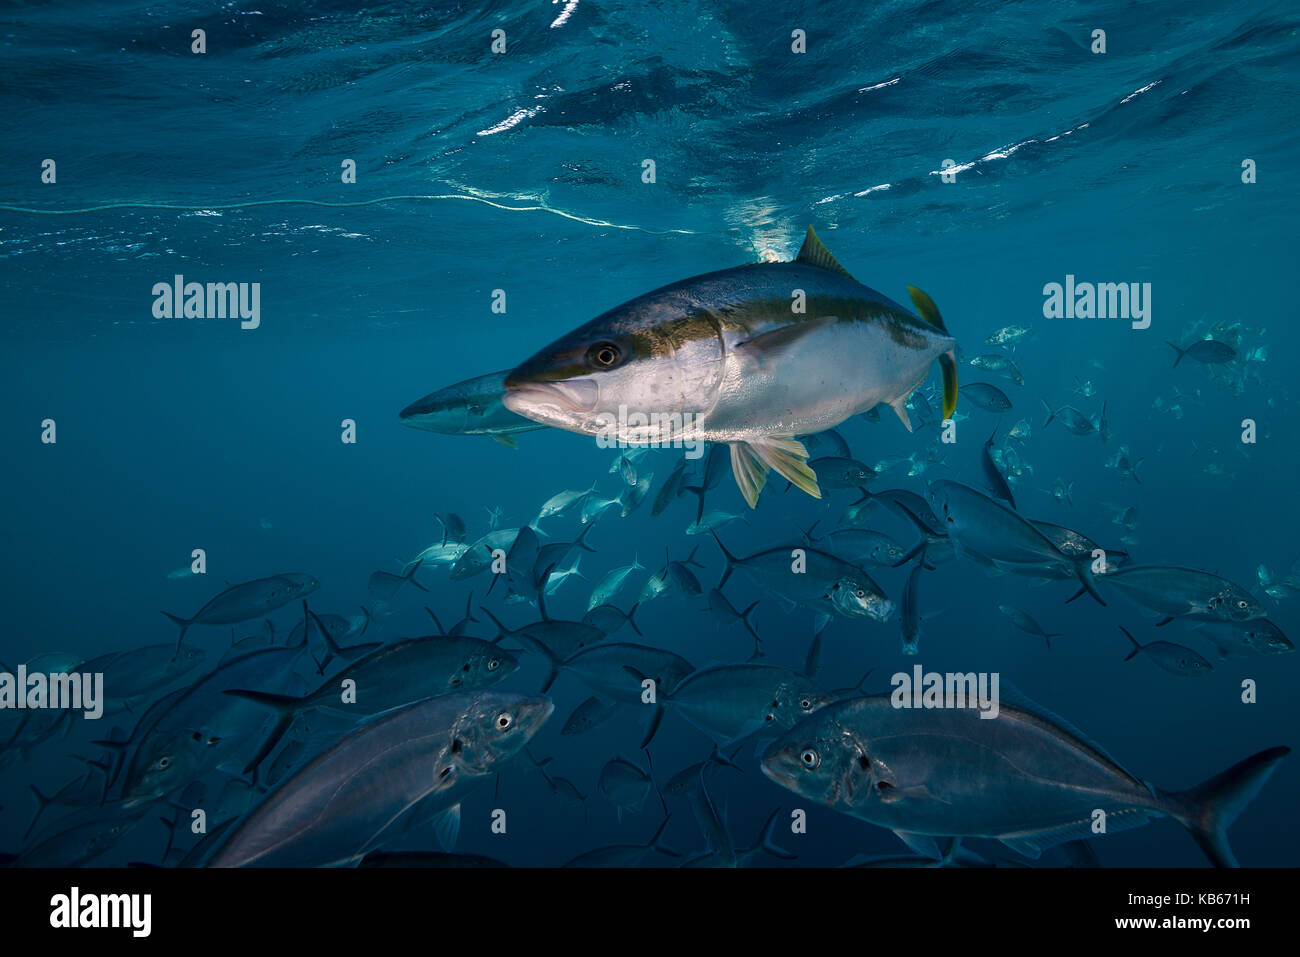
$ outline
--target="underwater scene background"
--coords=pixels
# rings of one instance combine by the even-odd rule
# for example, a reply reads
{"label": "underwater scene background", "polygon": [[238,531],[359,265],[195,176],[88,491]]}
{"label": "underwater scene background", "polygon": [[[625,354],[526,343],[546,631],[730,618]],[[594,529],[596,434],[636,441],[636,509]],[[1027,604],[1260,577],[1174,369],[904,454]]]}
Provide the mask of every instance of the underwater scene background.
{"label": "underwater scene background", "polygon": [[[874,529],[911,554],[903,564],[850,556],[895,606],[888,620],[819,614],[737,569],[721,591],[758,634],[763,662],[804,673],[815,631],[824,625],[813,685],[845,697],[888,692],[897,672],[986,672],[1076,726],[1142,781],[1183,790],[1264,749],[1297,741],[1296,658],[1284,637],[1263,652],[1201,618],[1175,622],[1102,581],[1104,608],[1070,581],[1010,573],[959,553],[924,569],[918,584],[919,644],[906,655],[901,620],[918,527],[876,494],[946,480],[990,493],[986,439],[1022,517],[1072,528],[1132,565],[1195,568],[1235,583],[1284,636],[1296,631],[1300,552],[1295,545],[1294,226],[1300,207],[1286,159],[1300,146],[1296,67],[1300,17],[1292,4],[1056,3],[607,3],[571,1],[418,5],[65,4],[3,13],[0,395],[6,533],[0,671],[103,671],[104,716],[0,709],[0,849],[20,864],[195,863],[191,811],[203,807],[210,827],[246,816],[313,757],[356,731],[356,716],[302,713],[256,771],[243,774],[279,713],[215,690],[182,725],[214,750],[134,804],[124,791],[149,706],[209,676],[229,653],[301,641],[305,603],[349,647],[454,631],[486,640],[544,619],[528,575],[452,577],[452,546],[532,524],[540,545],[576,541],[543,603],[548,617],[581,623],[595,587],[614,569],[636,565],[609,602],[635,619],[602,639],[673,651],[695,668],[748,661],[756,641],[709,602],[728,565],[710,533],[686,534],[703,506],[728,552],[834,548],[833,530]],[[712,270],[796,258],[809,227],[856,280],[911,311],[908,285],[926,290],[958,345],[955,441],[945,442],[939,367],[909,402],[910,433],[887,406],[840,423],[835,433],[872,476],[809,496],[774,472],[751,510],[723,458],[711,477],[700,457],[654,506],[683,451],[614,449],[557,428],[517,433],[506,441],[409,429],[398,413],[436,389],[520,364],[556,338],[647,291]],[[913,854],[891,832],[789,791],[762,773],[763,729],[717,742],[667,703],[654,741],[641,750],[652,708],[628,702],[583,734],[561,733],[573,710],[602,691],[564,667],[547,691],[555,710],[527,744],[464,794],[454,848],[443,846],[446,816],[416,822],[381,848],[478,856],[517,866],[555,866],[606,846],[648,845],[605,862],[658,867],[721,856],[710,808],[744,864],[803,868]],[[1092,838],[1030,859],[984,837],[962,843],[984,863],[1203,866],[1207,857],[1174,819]],[[1230,829],[1232,851],[1244,866],[1295,866],[1300,851],[1292,816],[1300,765],[1284,759]],[[291,572],[319,583],[236,623],[190,625],[180,660],[154,646],[174,648],[178,627],[227,587]],[[188,282],[259,284],[259,320],[157,316],[176,275]],[[251,690],[302,697],[345,668],[308,616],[307,654],[243,675]],[[1147,318],[1050,317],[1050,283],[1138,284]],[[549,676],[549,658],[530,634],[498,642],[520,664],[491,690],[535,695]],[[715,743],[736,767],[709,765],[705,802],[678,773],[709,758]],[[1211,667],[1160,649],[1136,655],[1121,626],[1141,643],[1172,642]],[[565,513],[538,519],[544,502],[574,490]],[[1014,612],[1041,625],[1051,642],[1016,627]],[[808,455],[846,457],[825,435]],[[375,826],[357,818],[358,846]]]}

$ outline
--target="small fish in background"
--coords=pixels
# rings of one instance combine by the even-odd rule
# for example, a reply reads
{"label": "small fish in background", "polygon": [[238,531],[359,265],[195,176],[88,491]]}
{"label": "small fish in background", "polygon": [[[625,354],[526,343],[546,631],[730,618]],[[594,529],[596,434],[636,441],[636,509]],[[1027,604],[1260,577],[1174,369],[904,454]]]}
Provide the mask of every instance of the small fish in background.
{"label": "small fish in background", "polygon": [[259,521],[259,527],[264,531],[273,529],[273,526],[270,521],[265,518],[261,518]]}
{"label": "small fish in background", "polygon": [[622,823],[623,811],[636,813],[641,811],[653,787],[653,782],[648,772],[621,755],[611,759],[603,766],[598,779],[598,791],[615,806],[618,822]]}
{"label": "small fish in background", "polygon": [[1074,482],[1066,483],[1064,479],[1058,477],[1052,489],[1048,490],[1044,490],[1044,492],[1059,502],[1073,507],[1072,492],[1074,486]]}
{"label": "small fish in background", "polygon": [[1244,622],[1266,617],[1266,607],[1245,589],[1222,577],[1203,571],[1175,566],[1124,566],[1099,577],[1106,585],[1117,589],[1134,603],[1164,616],[1158,627],[1178,618],[1216,622]]}
{"label": "small fish in background", "polygon": [[167,573],[167,579],[172,580],[180,580],[193,577],[197,577],[193,569],[192,565],[186,565]]}
{"label": "small fish in background", "polygon": [[1139,643],[1128,630],[1120,626],[1120,630],[1128,637],[1134,647],[1124,660],[1128,661],[1140,654],[1144,654],[1162,669],[1171,673],[1186,676],[1200,675],[1210,671],[1214,668],[1206,659],[1192,649],[1172,642],[1156,641],[1144,645]]}
{"label": "small fish in background", "polygon": [[1086,398],[1092,398],[1095,394],[1095,388],[1090,380],[1079,380],[1076,376],[1076,388],[1073,390],[1074,394]]}
{"label": "small fish in background", "polygon": [[546,518],[561,517],[567,514],[576,507],[580,507],[587,497],[595,491],[596,484],[594,481],[589,489],[581,490],[564,490],[553,495],[542,505],[533,524],[539,523]]}
{"label": "small fish in background", "polygon": [[194,625],[223,625],[236,624],[264,616],[268,613],[317,590],[321,585],[314,577],[300,573],[284,573],[231,586],[213,598],[188,619],[162,612],[166,617],[180,628],[177,643],[178,650],[187,630]]}
{"label": "small fish in background", "polygon": [[1132,506],[1119,505],[1111,503],[1102,503],[1113,512],[1112,524],[1132,530],[1137,526],[1137,509]]}
{"label": "small fish in background", "polygon": [[593,696],[586,699],[575,708],[563,725],[561,732],[561,736],[571,736],[586,733],[608,722],[620,708],[619,703],[606,701],[597,696]]}
{"label": "small fish in background", "polygon": [[1125,446],[1121,446],[1118,452],[1110,459],[1104,463],[1107,468],[1115,469],[1123,480],[1131,480],[1138,484],[1142,484],[1138,473],[1138,469],[1145,458],[1140,458],[1135,461],[1131,459],[1129,449]]}
{"label": "small fish in background", "polygon": [[748,523],[748,516],[743,513],[730,513],[722,510],[714,509],[707,512],[698,520],[691,523],[685,530],[686,535],[695,535],[708,533],[724,527],[729,524],[738,520]]}
{"label": "small fish in background", "polygon": [[1006,394],[996,387],[988,383],[976,382],[961,386],[959,390],[960,394],[977,407],[990,412],[1000,413],[1008,411],[1013,408],[1012,402]]}
{"label": "small fish in background", "polygon": [[584,525],[594,522],[606,511],[616,505],[622,506],[624,503],[619,495],[612,498],[607,498],[597,493],[593,492],[584,499],[580,514],[580,522]]}
{"label": "small fish in background", "polygon": [[621,506],[621,517],[625,518],[638,508],[644,501],[648,495],[653,481],[653,473],[646,473],[634,484],[628,485],[620,494],[617,501]]}
{"label": "small fish in background", "polygon": [[1003,604],[998,606],[999,610],[1010,619],[1015,626],[1022,631],[1035,637],[1042,638],[1050,651],[1050,638],[1055,637],[1063,637],[1063,633],[1049,633],[1029,614],[1014,606]]}
{"label": "small fish in background", "polygon": [[975,357],[969,361],[970,366],[1005,377],[1017,385],[1023,386],[1025,381],[1023,376],[1013,361],[1006,356],[998,354],[988,354]]}
{"label": "small fish in background", "polygon": [[1185,348],[1181,348],[1173,342],[1166,342],[1177,353],[1173,366],[1177,367],[1184,358],[1189,358],[1203,364],[1210,365],[1220,365],[1232,361],[1237,355],[1237,351],[1225,343],[1210,339],[1200,339]]}
{"label": "small fish in background", "polygon": [[504,517],[504,509],[500,506],[484,506],[484,510],[487,512],[489,529],[496,530],[500,528],[500,523]]}
{"label": "small fish in background", "polygon": [[599,606],[607,604],[621,591],[630,575],[639,570],[644,570],[645,566],[639,563],[639,558],[634,555],[634,561],[630,564],[612,569],[600,580],[593,590],[589,598],[587,610],[589,612]]}
{"label": "small fish in background", "polygon": [[985,345],[1001,346],[1018,342],[1029,334],[1029,328],[1017,326],[1007,326],[998,330],[985,339]]}
{"label": "small fish in background", "polygon": [[1054,421],[1060,421],[1065,428],[1073,434],[1081,436],[1097,434],[1098,430],[1096,423],[1077,409],[1071,406],[1065,406],[1054,411],[1044,400],[1042,403],[1047,414],[1042,426],[1044,430]]}
{"label": "small fish in background", "polygon": [[1020,419],[1008,432],[1009,437],[1018,441],[1023,442],[1029,439],[1032,435],[1032,428],[1030,422],[1026,419]]}
{"label": "small fish in background", "polygon": [[588,610],[582,620],[583,624],[596,628],[607,636],[611,636],[625,626],[630,626],[636,634],[643,635],[633,618],[640,605],[635,604],[625,613],[614,605],[607,603]]}
{"label": "small fish in background", "polygon": [[1251,654],[1260,655],[1286,654],[1294,651],[1295,647],[1278,626],[1267,619],[1256,619],[1246,622],[1222,622],[1201,624],[1193,631],[1210,642],[1220,658],[1245,657]]}
{"label": "small fish in background", "polygon": [[466,527],[463,518],[454,512],[449,512],[445,515],[435,514],[434,518],[439,522],[443,529],[443,543],[453,542],[458,543],[463,542],[466,535]]}

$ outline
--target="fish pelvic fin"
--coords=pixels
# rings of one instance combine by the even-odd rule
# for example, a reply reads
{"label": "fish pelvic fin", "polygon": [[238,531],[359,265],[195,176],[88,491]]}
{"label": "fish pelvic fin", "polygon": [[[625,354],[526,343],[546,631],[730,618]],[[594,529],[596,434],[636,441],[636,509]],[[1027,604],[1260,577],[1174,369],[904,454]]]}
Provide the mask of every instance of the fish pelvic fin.
{"label": "fish pelvic fin", "polygon": [[518,450],[518,443],[513,435],[502,433],[491,434],[493,441],[506,448],[514,450]]}
{"label": "fish pelvic fin", "polygon": [[[816,475],[807,462],[808,452],[804,445],[793,437],[765,436],[743,444],[747,452],[761,463],[765,472],[768,468],[774,470],[810,496],[820,499],[821,494]],[[733,450],[743,443],[736,443],[731,446]]]}
{"label": "fish pelvic fin", "polygon": [[909,432],[913,431],[906,407],[907,396],[900,396],[888,404],[895,411],[903,425]]}
{"label": "fish pelvic fin", "polygon": [[1278,746],[1256,753],[1214,777],[1188,790],[1169,795],[1175,806],[1170,813],[1191,832],[1197,843],[1216,867],[1238,867],[1237,862],[1229,845],[1226,831],[1267,782],[1279,762],[1291,752],[1290,747]]}
{"label": "fish pelvic fin", "polygon": [[[760,494],[766,482],[768,468],[747,443],[730,443],[730,450],[733,475],[743,497],[750,508],[755,508]],[[703,509],[703,493],[700,494],[700,513]]]}

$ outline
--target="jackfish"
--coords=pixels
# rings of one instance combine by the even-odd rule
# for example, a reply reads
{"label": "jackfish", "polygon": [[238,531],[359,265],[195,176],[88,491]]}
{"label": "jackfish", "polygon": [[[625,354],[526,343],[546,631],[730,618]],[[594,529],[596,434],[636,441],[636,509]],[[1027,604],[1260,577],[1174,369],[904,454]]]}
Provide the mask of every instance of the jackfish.
{"label": "jackfish", "polygon": [[881,403],[891,405],[910,432],[906,403],[937,358],[944,375],[944,418],[952,417],[958,393],[955,345],[929,295],[908,287],[919,316],[853,279],[809,228],[798,257],[793,262],[753,264],[701,275],[665,286],[606,312],[542,349],[506,376],[505,407],[536,422],[591,436],[612,436],[632,445],[706,440],[730,445],[732,472],[749,506],[754,507],[771,468],[813,497],[821,497],[817,477],[807,463],[808,449],[795,437],[824,431]]}

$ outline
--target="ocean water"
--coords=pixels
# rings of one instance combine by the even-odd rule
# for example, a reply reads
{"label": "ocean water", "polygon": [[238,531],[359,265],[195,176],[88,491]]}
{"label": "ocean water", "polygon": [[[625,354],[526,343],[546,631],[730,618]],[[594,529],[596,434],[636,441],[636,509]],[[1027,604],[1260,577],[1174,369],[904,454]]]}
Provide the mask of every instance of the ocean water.
{"label": "ocean water", "polygon": [[[519,363],[572,328],[647,291],[709,270],[795,257],[809,225],[858,281],[903,304],[914,284],[936,301],[960,350],[962,383],[991,382],[1012,400],[1001,414],[959,400],[955,443],[942,442],[931,370],[929,421],[908,433],[888,407],[838,426],[854,457],[878,470],[871,492],[947,479],[984,489],[984,440],[1019,455],[1013,486],[1021,515],[1070,527],[1142,564],[1201,568],[1250,590],[1274,624],[1295,637],[1300,577],[1294,528],[1293,234],[1300,206],[1287,160],[1300,146],[1296,67],[1300,17],[1289,3],[793,3],[762,12],[742,3],[512,3],[384,5],[75,4],[5,11],[0,99],[0,426],[4,447],[3,671],[57,651],[69,664],[177,639],[161,610],[187,618],[227,586],[289,571],[315,576],[314,612],[372,616],[364,642],[429,634],[426,604],[447,624],[481,604],[512,628],[538,619],[536,606],[506,603],[490,572],[459,582],[436,566],[384,601],[368,583],[444,537],[437,515],[461,515],[467,539],[533,522],[543,501],[564,488],[619,495],[618,452],[556,429],[518,434],[518,446],[406,428],[397,413],[434,389]],[[1084,731],[1138,776],[1166,789],[1190,787],[1260,749],[1297,742],[1295,653],[1221,658],[1188,621],[1154,629],[1158,616],[1108,590],[1108,606],[1071,598],[1075,584],[996,573],[960,557],[922,575],[920,654],[904,656],[899,623],[835,617],[823,633],[819,685],[884,692],[898,671],[991,672]],[[710,754],[711,739],[670,710],[647,754],[639,749],[646,717],[630,706],[587,735],[561,735],[564,719],[593,691],[566,673],[549,689],[556,711],[529,749],[587,798],[569,803],[521,755],[464,800],[457,851],[520,865],[556,865],[599,846],[648,842],[665,816],[658,797],[621,814],[597,787],[602,766],[619,754],[649,769],[657,785]],[[29,787],[51,796],[111,752],[93,741],[126,738],[151,700],[194,681],[268,618],[280,643],[303,615],[297,600],[241,624],[190,628],[184,646],[207,652],[203,667],[96,722],[78,716],[32,742],[14,714],[0,714],[0,852],[21,853],[36,805]],[[593,585],[614,566],[642,563],[615,602],[626,611],[665,559],[694,556],[705,595],[726,567],[710,537],[684,535],[697,503],[687,494],[654,517],[649,504],[682,452],[659,448],[636,461],[651,498],[624,518],[616,506],[594,522],[576,575],[546,602],[550,615],[580,620]],[[748,847],[774,809],[807,811],[806,834],[778,825],[775,841],[797,859],[754,855],[753,866],[826,866],[904,850],[893,834],[789,792],[764,776],[749,742],[708,785],[736,847]],[[751,512],[728,474],[707,495],[707,507],[746,515],[718,532],[732,553],[798,546],[834,527],[859,492],[827,489],[817,501],[774,477]],[[753,647],[742,627],[720,629],[702,597],[673,586],[636,610],[637,626],[607,638],[671,649],[697,666],[745,661]],[[1300,773],[1288,758],[1230,830],[1243,865],[1295,866],[1300,850],[1291,815]],[[738,609],[751,604],[767,662],[801,670],[817,621],[736,573],[724,591]],[[231,318],[155,318],[155,284],[185,281],[260,283],[259,327]],[[1174,820],[1091,840],[1102,866],[1203,866],[1204,854]],[[1067,280],[1147,288],[1148,320],[1045,317],[1045,286]],[[86,863],[161,862],[169,838],[150,813]],[[1167,672],[1132,649],[1120,629],[1196,649],[1214,668],[1194,677]],[[683,857],[646,853],[643,865],[672,866],[707,849],[690,802],[677,798],[663,840]],[[48,807],[36,828],[58,834],[60,820],[128,821],[111,792],[103,807]],[[1109,441],[1044,424],[1043,403],[1108,422]],[[1176,358],[1169,345],[1213,337],[1236,350],[1224,366]],[[501,688],[535,693],[547,674],[540,656],[518,651],[523,666]],[[1060,637],[1048,644],[1016,629],[998,606],[1017,606]],[[576,513],[541,521],[545,542],[571,541],[583,528]],[[914,528],[882,507],[867,522],[910,548]],[[868,569],[887,595],[900,604],[910,567]],[[1023,386],[968,363],[989,353],[1013,358]],[[967,845],[1002,862],[1061,864],[1059,851],[1030,862],[988,840]],[[420,829],[390,847],[434,851],[433,829]],[[198,777],[207,796],[227,788],[236,767]],[[1123,447],[1139,466],[1138,481],[1107,465]],[[170,578],[203,548],[207,574]],[[476,609],[469,634],[494,638],[492,622]],[[1003,347],[985,340],[1008,326],[1025,332]],[[320,749],[349,731],[345,724],[310,739]],[[206,53],[191,53],[191,30],[206,30]],[[494,809],[509,817],[505,835],[491,831]]]}

